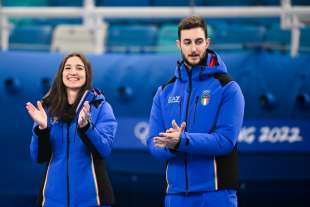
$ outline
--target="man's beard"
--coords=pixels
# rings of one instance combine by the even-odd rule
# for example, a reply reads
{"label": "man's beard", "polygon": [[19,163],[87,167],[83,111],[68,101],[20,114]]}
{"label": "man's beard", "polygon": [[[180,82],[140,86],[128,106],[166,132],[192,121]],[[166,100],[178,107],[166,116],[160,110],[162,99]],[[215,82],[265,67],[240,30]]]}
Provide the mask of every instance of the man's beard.
{"label": "man's beard", "polygon": [[[205,65],[205,61],[206,55],[207,52],[205,51],[204,53],[197,64],[192,64],[186,57],[182,51],[181,49],[181,52],[182,58],[186,65],[192,68],[193,67],[196,65]],[[194,55],[193,53],[192,55]]]}

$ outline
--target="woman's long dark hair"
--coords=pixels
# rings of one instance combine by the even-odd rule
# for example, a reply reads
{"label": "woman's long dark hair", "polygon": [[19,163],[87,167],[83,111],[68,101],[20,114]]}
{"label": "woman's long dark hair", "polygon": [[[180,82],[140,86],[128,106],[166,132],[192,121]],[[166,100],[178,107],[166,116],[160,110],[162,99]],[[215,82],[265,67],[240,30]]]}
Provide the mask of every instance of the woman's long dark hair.
{"label": "woman's long dark hair", "polygon": [[85,67],[86,77],[86,82],[81,88],[75,101],[73,105],[73,109],[77,109],[76,108],[81,98],[86,90],[90,90],[92,87],[92,70],[91,65],[84,55],[79,53],[71,53],[66,56],[62,61],[59,67],[58,71],[50,89],[47,93],[43,98],[43,105],[48,108],[48,112],[50,116],[59,120],[67,120],[72,118],[72,113],[68,111],[68,101],[67,96],[66,87],[63,82],[62,74],[67,60],[72,57],[76,57],[80,58],[83,63]]}

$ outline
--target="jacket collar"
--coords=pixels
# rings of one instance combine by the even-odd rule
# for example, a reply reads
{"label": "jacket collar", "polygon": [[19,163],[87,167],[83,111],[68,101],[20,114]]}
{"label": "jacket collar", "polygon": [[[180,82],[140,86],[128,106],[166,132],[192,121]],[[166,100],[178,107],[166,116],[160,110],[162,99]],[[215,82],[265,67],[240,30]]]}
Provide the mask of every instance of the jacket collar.
{"label": "jacket collar", "polygon": [[[226,65],[225,64],[222,60],[218,54],[211,50],[207,49],[206,57],[202,64],[198,64],[192,67],[191,71],[192,79],[195,80],[203,80],[207,78],[209,76],[218,73],[227,73]],[[178,60],[177,65],[175,72],[175,76],[180,80],[185,82],[188,81],[190,72],[186,65],[185,66],[184,61],[179,61]]]}

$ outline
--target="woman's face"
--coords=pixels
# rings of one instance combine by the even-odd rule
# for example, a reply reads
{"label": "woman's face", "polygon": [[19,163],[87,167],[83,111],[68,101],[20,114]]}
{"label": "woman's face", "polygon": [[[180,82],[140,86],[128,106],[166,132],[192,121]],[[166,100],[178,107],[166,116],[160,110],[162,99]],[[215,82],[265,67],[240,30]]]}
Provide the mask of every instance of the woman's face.
{"label": "woman's face", "polygon": [[75,56],[68,58],[66,62],[65,63],[62,75],[63,82],[65,86],[67,89],[78,90],[86,83],[86,69],[84,64],[80,58],[76,56]]}

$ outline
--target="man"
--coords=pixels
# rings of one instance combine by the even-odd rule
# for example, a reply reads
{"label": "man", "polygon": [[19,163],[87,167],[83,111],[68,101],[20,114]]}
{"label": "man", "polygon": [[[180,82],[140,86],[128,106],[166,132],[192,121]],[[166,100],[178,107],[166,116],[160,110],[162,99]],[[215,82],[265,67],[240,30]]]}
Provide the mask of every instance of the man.
{"label": "man", "polygon": [[219,56],[214,52],[208,49],[210,42],[203,19],[199,17],[193,16],[184,19],[179,23],[177,45],[181,52],[183,60],[177,64],[174,77],[167,83],[159,87],[153,101],[150,117],[150,130],[147,143],[150,151],[153,155],[166,161],[166,179],[167,185],[165,203],[165,207],[237,207],[236,189],[238,188],[238,174],[236,141],[242,124],[244,111],[244,99],[238,84],[229,78],[225,65]]}

